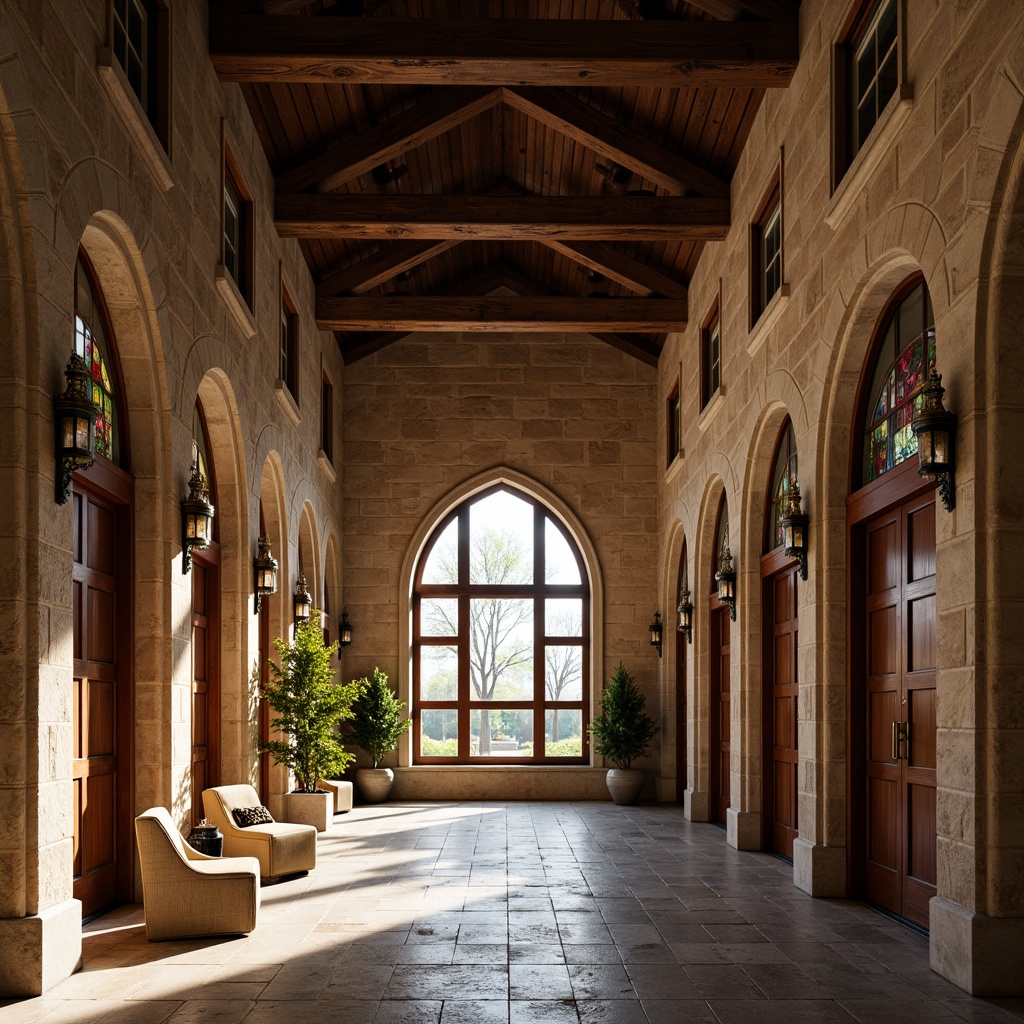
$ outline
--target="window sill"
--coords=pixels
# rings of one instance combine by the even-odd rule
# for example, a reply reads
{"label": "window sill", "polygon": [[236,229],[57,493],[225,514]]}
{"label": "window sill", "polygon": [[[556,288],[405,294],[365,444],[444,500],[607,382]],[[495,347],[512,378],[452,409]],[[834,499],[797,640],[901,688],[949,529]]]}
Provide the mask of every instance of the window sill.
{"label": "window sill", "polygon": [[332,485],[337,482],[337,473],[326,453],[323,449],[318,449],[317,454],[317,461],[320,468],[325,474]]}
{"label": "window sill", "polygon": [[891,148],[907,120],[914,106],[914,92],[912,83],[903,83],[871,131],[865,144],[856,155],[833,194],[825,212],[824,221],[830,228],[835,229],[847,215],[859,197],[863,195],[868,180]]}
{"label": "window sill", "polygon": [[725,386],[721,384],[702,411],[698,420],[698,428],[703,433],[708,427],[719,411],[724,405]]}
{"label": "window sill", "polygon": [[216,280],[217,288],[237,322],[245,338],[252,338],[256,333],[256,323],[253,315],[224,264],[218,263],[216,267]]}
{"label": "window sill", "polygon": [[97,50],[97,68],[100,78],[131,137],[135,142],[146,164],[162,189],[167,192],[175,185],[173,170],[169,157],[110,48],[102,47]]}
{"label": "window sill", "polygon": [[790,293],[790,287],[788,283],[782,283],[776,293],[762,312],[751,330],[747,346],[747,354],[753,354],[762,345],[767,335],[777,322],[788,305]]}
{"label": "window sill", "polygon": [[666,469],[665,477],[667,482],[673,480],[678,474],[685,460],[685,449],[680,450]]}
{"label": "window sill", "polygon": [[277,398],[285,412],[287,416],[294,426],[298,426],[301,421],[301,415],[296,402],[290,390],[285,382],[278,378],[274,383],[274,387]]}

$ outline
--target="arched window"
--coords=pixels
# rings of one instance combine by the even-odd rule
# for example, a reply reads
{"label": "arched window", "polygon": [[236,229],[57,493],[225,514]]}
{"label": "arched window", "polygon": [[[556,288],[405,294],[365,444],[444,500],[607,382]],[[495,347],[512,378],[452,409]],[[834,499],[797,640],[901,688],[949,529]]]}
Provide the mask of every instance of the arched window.
{"label": "arched window", "polygon": [[123,465],[119,430],[118,395],[116,370],[112,361],[112,338],[102,296],[87,258],[80,252],[76,263],[75,282],[75,350],[85,361],[92,380],[92,399],[98,413],[96,429],[96,454],[118,465]]}
{"label": "arched window", "polygon": [[917,440],[910,426],[914,412],[920,405],[920,391],[935,363],[935,339],[934,316],[928,290],[923,278],[917,276],[901,288],[880,323],[879,338],[863,424],[863,469],[862,484],[866,485],[917,453]]}
{"label": "arched window", "polygon": [[783,532],[778,519],[788,509],[788,499],[793,484],[797,482],[797,457],[794,434],[791,421],[787,420],[785,427],[781,434],[773,465],[769,505],[766,511],[764,552],[767,553],[783,545]]}
{"label": "arched window", "polygon": [[522,493],[500,485],[467,499],[438,525],[424,549],[414,578],[413,607],[413,755],[416,762],[493,763],[585,763],[584,735],[588,724],[590,595],[582,557],[567,531],[544,505]]}
{"label": "arched window", "polygon": [[[193,414],[193,457],[198,464],[199,472],[206,485],[208,493],[208,499],[216,510],[217,504],[215,479],[209,453],[208,435],[205,418],[201,403],[197,396]],[[216,541],[218,537],[218,518],[215,513],[212,523],[213,534],[212,539]]]}
{"label": "arched window", "polygon": [[710,591],[713,595],[719,591],[719,582],[716,578],[716,574],[722,566],[723,561],[727,554],[731,556],[729,545],[729,515],[727,502],[723,494],[717,523],[715,539],[715,556],[711,568]]}

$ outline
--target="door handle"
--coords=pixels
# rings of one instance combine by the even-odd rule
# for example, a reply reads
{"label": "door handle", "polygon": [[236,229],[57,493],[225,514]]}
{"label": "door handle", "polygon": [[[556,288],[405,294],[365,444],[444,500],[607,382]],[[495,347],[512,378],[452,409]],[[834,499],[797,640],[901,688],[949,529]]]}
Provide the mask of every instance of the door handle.
{"label": "door handle", "polygon": [[906,754],[904,759],[909,760],[909,722],[903,722],[893,721],[891,725],[891,760],[896,761],[901,759],[899,748],[900,742],[906,742],[908,745]]}

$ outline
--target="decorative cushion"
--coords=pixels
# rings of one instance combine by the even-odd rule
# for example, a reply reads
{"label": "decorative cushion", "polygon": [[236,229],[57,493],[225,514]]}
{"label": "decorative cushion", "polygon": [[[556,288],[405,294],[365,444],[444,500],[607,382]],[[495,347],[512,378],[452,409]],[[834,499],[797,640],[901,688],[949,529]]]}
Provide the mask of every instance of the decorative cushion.
{"label": "decorative cushion", "polygon": [[232,815],[239,827],[244,828],[256,825],[273,823],[274,820],[267,808],[261,805],[250,807],[236,808],[232,810]]}

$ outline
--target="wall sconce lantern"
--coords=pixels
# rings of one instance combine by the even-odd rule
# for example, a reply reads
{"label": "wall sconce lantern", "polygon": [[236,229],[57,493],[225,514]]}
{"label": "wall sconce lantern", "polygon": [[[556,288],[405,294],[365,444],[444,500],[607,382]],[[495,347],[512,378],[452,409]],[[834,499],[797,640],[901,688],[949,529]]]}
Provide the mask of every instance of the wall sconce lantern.
{"label": "wall sconce lantern", "polygon": [[347,616],[347,610],[343,609],[340,622],[338,642],[340,655],[341,650],[351,644],[352,640],[352,627]]}
{"label": "wall sconce lantern", "polygon": [[306,624],[310,619],[312,600],[307,588],[306,580],[304,574],[300,570],[293,597],[293,619],[296,630]]}
{"label": "wall sconce lantern", "polygon": [[55,437],[55,447],[57,470],[55,477],[55,497],[58,504],[65,504],[70,498],[72,486],[71,477],[74,470],[90,468],[95,460],[95,434],[98,412],[91,399],[91,381],[88,369],[83,358],[74,351],[65,370],[66,388],[62,395],[53,397]]}
{"label": "wall sconce lantern", "polygon": [[809,516],[801,510],[801,498],[797,482],[792,480],[787,505],[783,513],[779,516],[778,523],[782,531],[784,554],[798,559],[801,578],[807,580],[807,555]]}
{"label": "wall sconce lantern", "polygon": [[735,590],[736,576],[733,565],[730,549],[726,545],[721,558],[720,567],[715,576],[718,586],[718,598],[721,603],[727,605],[730,610],[730,619],[735,622],[736,616],[736,594]]}
{"label": "wall sconce lantern", "polygon": [[660,612],[656,611],[654,614],[654,621],[649,625],[650,641],[650,645],[657,648],[659,659],[662,655],[662,644],[663,628],[660,619]]}
{"label": "wall sconce lantern", "polygon": [[261,535],[258,539],[258,554],[254,561],[254,605],[255,613],[259,614],[262,604],[262,598],[277,593],[277,579],[278,561],[272,557],[270,539],[265,535]]}
{"label": "wall sconce lantern", "polygon": [[945,390],[941,385],[941,376],[932,370],[921,392],[922,405],[915,413],[911,425],[918,442],[919,475],[934,477],[938,483],[940,496],[945,509],[950,512],[955,506],[955,434],[957,418],[956,414],[946,410],[943,405],[943,395]]}
{"label": "wall sconce lantern", "polygon": [[693,605],[690,599],[690,592],[688,588],[684,587],[680,593],[680,602],[677,608],[678,620],[677,630],[686,635],[688,643],[692,644],[692,623]]}
{"label": "wall sconce lantern", "polygon": [[212,535],[212,523],[215,511],[209,500],[208,481],[200,471],[197,450],[193,442],[193,457],[189,495],[181,502],[182,520],[182,549],[183,553],[182,568],[183,575],[189,573],[192,565],[192,551],[197,550],[204,550],[208,548]]}

